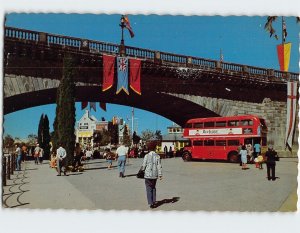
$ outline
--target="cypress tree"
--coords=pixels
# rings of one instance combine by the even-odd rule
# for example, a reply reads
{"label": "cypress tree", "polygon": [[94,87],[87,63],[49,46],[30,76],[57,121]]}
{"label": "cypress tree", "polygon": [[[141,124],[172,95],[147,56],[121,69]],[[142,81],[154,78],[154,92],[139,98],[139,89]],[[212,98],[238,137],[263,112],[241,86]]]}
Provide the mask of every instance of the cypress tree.
{"label": "cypress tree", "polygon": [[75,94],[74,71],[73,69],[74,65],[74,60],[69,56],[65,56],[63,63],[63,75],[58,88],[57,94],[56,105],[57,103],[56,111],[56,115],[54,123],[54,127],[55,147],[56,149],[58,147],[58,143],[63,143],[65,150],[66,148],[67,156],[66,161],[66,165],[70,165],[72,163],[75,143],[76,138],[74,133],[75,121],[76,123],[75,114]]}
{"label": "cypress tree", "polygon": [[38,127],[38,140],[37,140],[40,146],[43,147],[43,122],[44,114],[41,114],[41,115]]}
{"label": "cypress tree", "polygon": [[50,157],[50,139],[51,141],[50,135],[49,120],[47,115],[44,116],[43,125],[43,141],[44,157],[45,159],[49,159]]}

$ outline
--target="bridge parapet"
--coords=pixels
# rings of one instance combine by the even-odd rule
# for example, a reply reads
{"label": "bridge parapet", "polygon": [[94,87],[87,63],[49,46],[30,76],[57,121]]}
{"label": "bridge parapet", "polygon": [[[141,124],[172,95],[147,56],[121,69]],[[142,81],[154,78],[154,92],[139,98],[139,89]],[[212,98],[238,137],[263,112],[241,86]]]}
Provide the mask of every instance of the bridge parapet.
{"label": "bridge parapet", "polygon": [[[182,55],[139,48],[127,46],[126,45],[125,50],[126,55],[133,57],[154,61],[156,63],[160,63],[186,67],[198,68],[208,70],[213,70],[227,74],[232,74],[244,76],[248,76],[281,81],[286,81],[291,80],[298,81],[299,75],[298,73],[283,72],[278,70],[269,69],[238,64],[225,62],[220,62],[220,61]],[[120,45],[104,42],[58,35],[15,28],[9,27],[5,27],[5,39],[11,39],[21,41],[29,41],[44,44],[48,46],[55,45],[59,45],[69,49],[83,51],[91,53],[104,54],[114,54],[116,55],[120,53]]]}

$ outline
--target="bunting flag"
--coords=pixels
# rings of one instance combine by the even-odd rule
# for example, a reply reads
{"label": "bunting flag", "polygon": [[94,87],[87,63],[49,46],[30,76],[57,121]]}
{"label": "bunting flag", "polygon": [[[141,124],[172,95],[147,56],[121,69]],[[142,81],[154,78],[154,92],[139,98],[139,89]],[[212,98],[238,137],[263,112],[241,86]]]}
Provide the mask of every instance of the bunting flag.
{"label": "bunting flag", "polygon": [[88,102],[81,102],[81,110],[85,109],[88,105]]}
{"label": "bunting flag", "polygon": [[100,108],[104,110],[105,112],[106,110],[106,103],[100,102],[99,104]]}
{"label": "bunting flag", "polygon": [[291,150],[292,146],[293,135],[295,124],[296,115],[296,111],[297,91],[297,82],[287,82],[287,115],[286,134],[286,144]]}
{"label": "bunting flag", "polygon": [[114,70],[115,56],[103,55],[103,78],[102,91],[106,91],[107,90],[113,86],[114,78]]}
{"label": "bunting flag", "polygon": [[96,113],[96,103],[94,102],[90,102],[90,110],[93,109]]}
{"label": "bunting flag", "polygon": [[122,89],[127,93],[125,94],[129,95],[128,86],[128,58],[126,57],[117,57],[117,79],[118,77],[117,89],[116,94],[118,94]]}
{"label": "bunting flag", "polygon": [[133,91],[140,95],[141,95],[141,85],[140,81],[141,77],[141,60],[134,59],[130,59],[130,86]]}
{"label": "bunting flag", "polygon": [[277,50],[278,58],[281,72],[282,71],[288,71],[290,59],[291,43],[287,43],[283,44],[277,45]]}
{"label": "bunting flag", "polygon": [[127,15],[126,15],[123,17],[125,26],[128,30],[132,39],[134,37],[134,33],[132,29]]}

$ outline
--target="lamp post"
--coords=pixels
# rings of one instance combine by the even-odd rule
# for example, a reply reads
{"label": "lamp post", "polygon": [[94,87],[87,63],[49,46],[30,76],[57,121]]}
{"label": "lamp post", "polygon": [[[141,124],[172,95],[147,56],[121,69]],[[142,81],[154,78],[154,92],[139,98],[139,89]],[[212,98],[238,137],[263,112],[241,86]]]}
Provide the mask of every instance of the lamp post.
{"label": "lamp post", "polygon": [[121,28],[121,41],[119,49],[120,56],[125,56],[125,49],[124,38],[124,34],[125,22],[124,15],[122,15],[120,21],[121,23],[119,25]]}

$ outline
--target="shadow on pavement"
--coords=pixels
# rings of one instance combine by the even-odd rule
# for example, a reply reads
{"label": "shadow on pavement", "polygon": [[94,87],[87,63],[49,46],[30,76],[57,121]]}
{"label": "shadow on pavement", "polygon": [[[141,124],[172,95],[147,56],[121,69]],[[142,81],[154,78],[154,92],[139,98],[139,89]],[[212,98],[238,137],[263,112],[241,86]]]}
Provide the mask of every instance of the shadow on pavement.
{"label": "shadow on pavement", "polygon": [[125,175],[125,177],[130,177],[135,176],[135,178],[137,174],[131,174],[129,175]]}
{"label": "shadow on pavement", "polygon": [[[107,167],[97,167],[93,168],[85,168],[84,170],[86,171],[91,170],[95,170],[108,169]],[[110,168],[115,168],[118,166],[113,166]]]}
{"label": "shadow on pavement", "polygon": [[179,202],[180,197],[174,197],[170,199],[164,199],[160,201],[157,201],[155,205],[155,209],[156,208],[164,204],[173,203],[177,202],[178,200]]}

